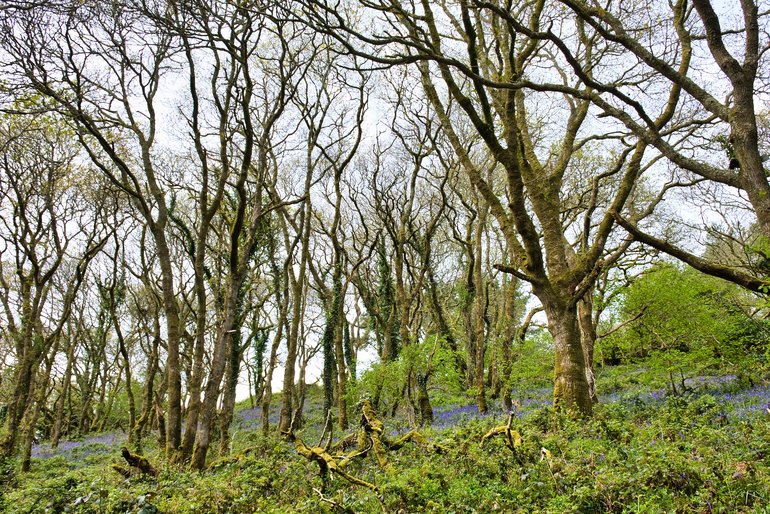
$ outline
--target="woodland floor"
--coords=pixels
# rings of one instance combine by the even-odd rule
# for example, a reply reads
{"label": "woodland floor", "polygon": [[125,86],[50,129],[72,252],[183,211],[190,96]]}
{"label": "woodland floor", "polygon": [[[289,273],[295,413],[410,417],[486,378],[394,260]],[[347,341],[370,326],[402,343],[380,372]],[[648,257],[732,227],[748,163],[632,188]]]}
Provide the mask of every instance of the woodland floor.
{"label": "woodland floor", "polygon": [[[114,465],[126,466],[119,452],[126,435],[116,431],[61,442],[55,451],[45,441],[34,448],[31,473],[20,474],[11,461],[0,472],[0,511],[12,513],[115,513],[390,512],[482,513],[487,512],[770,512],[770,386],[762,375],[744,373],[746,365],[707,369],[692,376],[646,362],[600,370],[599,376],[600,403],[591,421],[576,421],[551,411],[551,388],[541,383],[512,391],[517,405],[509,428],[522,439],[507,447],[503,437],[480,441],[491,428],[505,426],[508,418],[496,402],[488,415],[480,416],[469,399],[434,392],[435,424],[418,429],[425,440],[408,441],[401,448],[387,451],[384,467],[372,452],[345,462],[344,474],[376,487],[376,491],[331,473],[324,484],[317,464],[298,454],[295,446],[284,438],[261,435],[259,410],[243,402],[233,426],[233,447],[230,457],[213,461],[206,472],[200,473],[165,465],[153,441],[147,441],[142,453],[160,470],[157,478],[134,471],[127,478],[112,469]],[[295,434],[311,448],[319,442],[322,425],[319,393],[311,389],[304,428]],[[383,440],[394,442],[411,430],[407,416],[383,417]],[[354,432],[355,426],[344,432],[335,427],[334,441]],[[343,450],[329,450],[341,463]]]}

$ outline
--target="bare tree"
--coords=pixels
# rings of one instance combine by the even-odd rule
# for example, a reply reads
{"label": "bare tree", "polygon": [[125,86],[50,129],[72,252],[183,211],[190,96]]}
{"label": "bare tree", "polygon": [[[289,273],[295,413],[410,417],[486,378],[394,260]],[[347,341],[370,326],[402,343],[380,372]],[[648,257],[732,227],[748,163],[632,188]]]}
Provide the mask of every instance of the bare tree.
{"label": "bare tree", "polygon": [[[610,212],[620,211],[630,195],[644,155],[645,145],[622,148],[588,188],[612,188],[611,208],[599,214],[593,206],[579,237],[570,241],[569,236],[578,227],[565,225],[561,217],[564,180],[573,171],[575,155],[589,143],[608,139],[605,134],[591,135],[585,122],[589,115],[591,88],[583,85],[571,71],[568,63],[558,57],[558,44],[569,45],[583,66],[590,68],[596,61],[596,35],[586,24],[576,24],[560,15],[558,9],[547,9],[543,0],[514,7],[482,2],[433,5],[425,1],[414,7],[375,2],[366,4],[367,15],[378,20],[371,31],[358,28],[327,5],[316,1],[305,13],[320,30],[337,35],[350,52],[365,55],[372,61],[385,65],[416,63],[424,89],[463,168],[504,235],[511,265],[497,267],[530,283],[544,307],[556,348],[555,383],[554,393],[556,406],[591,413],[590,371],[582,345],[576,306],[590,288],[602,261],[603,250],[615,223]],[[491,166],[505,177],[505,191],[499,191],[481,171]],[[471,141],[483,143],[488,161],[483,163],[469,151]],[[534,70],[547,63],[557,87],[538,77]],[[537,36],[545,26],[559,35],[545,44]],[[536,106],[539,99],[557,107],[553,111],[538,113]],[[460,125],[471,127],[475,139],[468,140]],[[564,92],[581,94],[563,96]]]}
{"label": "bare tree", "polygon": [[[619,54],[629,58],[612,57],[613,62],[619,64],[610,76],[595,75],[575,60],[568,49],[560,48],[569,57],[575,72],[592,89],[591,100],[608,115],[612,116],[679,168],[700,179],[743,192],[756,218],[757,231],[763,238],[755,247],[767,254],[765,242],[770,235],[770,186],[764,166],[759,134],[760,119],[755,100],[756,93],[766,87],[765,55],[770,45],[766,32],[767,12],[761,12],[755,1],[745,1],[716,5],[709,0],[679,1],[646,6],[646,16],[631,16],[628,2],[609,2],[605,5],[581,0],[560,0]],[[765,292],[769,284],[761,273],[702,258],[669,241],[646,233],[637,227],[638,217],[618,217],[618,221],[638,240],[679,259],[702,271],[737,283],[751,290]],[[663,88],[680,98],[676,116],[669,116],[663,124],[654,118],[660,103],[651,96]],[[635,75],[642,88],[618,79]],[[554,35],[543,32],[541,36],[551,40]],[[728,10],[733,10],[738,16],[727,17]],[[646,23],[651,18],[658,19],[656,23]]]}
{"label": "bare tree", "polygon": [[[88,265],[101,249],[108,236],[108,229],[103,224],[103,211],[107,205],[97,187],[85,188],[86,170],[78,168],[74,163],[76,153],[64,124],[51,117],[44,117],[33,123],[28,119],[10,119],[5,117],[0,134],[1,167],[0,192],[4,207],[1,212],[0,282],[4,322],[14,343],[15,369],[13,392],[5,419],[5,433],[0,444],[0,455],[13,455],[21,422],[25,419],[23,430],[27,450],[23,465],[26,470],[29,466],[29,447],[39,412],[39,403],[45,399],[52,363],[58,350],[62,333],[69,319],[73,303],[84,280]],[[6,271],[6,265],[13,268],[12,274]],[[44,369],[38,369],[45,360]]]}
{"label": "bare tree", "polygon": [[[157,158],[159,144],[157,138],[162,115],[158,109],[158,91],[173,61],[172,37],[166,30],[159,30],[128,5],[118,3],[109,6],[100,4],[83,4],[72,9],[60,9],[56,6],[6,11],[3,16],[3,44],[9,54],[7,68],[13,77],[12,87],[41,95],[50,107],[71,120],[77,129],[80,142],[96,166],[111,183],[127,195],[147,226],[155,247],[162,278],[162,291],[167,342],[166,375],[168,397],[166,419],[166,449],[170,457],[179,448],[181,441],[181,376],[179,350],[182,328],[176,293],[176,278],[168,236],[169,221],[168,170]],[[133,43],[142,40],[142,46]]]}

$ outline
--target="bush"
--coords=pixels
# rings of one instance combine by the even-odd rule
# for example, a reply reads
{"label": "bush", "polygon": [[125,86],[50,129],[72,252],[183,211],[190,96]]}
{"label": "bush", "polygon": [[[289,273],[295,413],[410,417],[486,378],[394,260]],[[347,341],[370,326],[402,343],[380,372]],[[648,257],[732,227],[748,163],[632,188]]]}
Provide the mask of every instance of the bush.
{"label": "bush", "polygon": [[683,268],[670,264],[661,264],[653,267],[633,283],[622,295],[618,312],[618,323],[639,317],[622,329],[598,341],[596,348],[597,360],[616,364],[646,357],[656,352],[664,352],[698,353],[701,363],[718,359],[737,360],[749,352],[762,353],[770,337],[770,324],[766,320],[754,319],[747,314],[759,300],[738,286],[700,273],[690,268]]}

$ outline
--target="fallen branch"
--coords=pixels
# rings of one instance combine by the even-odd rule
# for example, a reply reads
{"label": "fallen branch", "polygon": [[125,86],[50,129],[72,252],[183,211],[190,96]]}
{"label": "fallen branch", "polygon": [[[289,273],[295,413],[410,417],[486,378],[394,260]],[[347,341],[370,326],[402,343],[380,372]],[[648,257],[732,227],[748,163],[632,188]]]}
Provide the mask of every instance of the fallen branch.
{"label": "fallen branch", "polygon": [[369,439],[378,461],[381,468],[387,467],[387,460],[386,451],[382,439],[382,435],[384,427],[383,423],[378,419],[370,400],[366,399],[362,404],[362,414],[361,425],[366,435]]}
{"label": "fallen branch", "polygon": [[329,472],[334,473],[352,484],[361,486],[369,489],[379,495],[377,486],[348,474],[343,471],[336,458],[328,453],[323,447],[309,447],[299,438],[293,437],[293,441],[297,452],[308,460],[318,464],[324,488],[328,479]]}
{"label": "fallen branch", "polygon": [[113,465],[112,467],[114,471],[115,471],[125,478],[127,479],[131,478],[131,473],[130,469],[117,465]]}
{"label": "fallen branch", "polygon": [[[393,442],[383,436],[384,425],[377,417],[374,409],[369,399],[361,402],[361,427],[355,434],[351,434],[332,446],[331,442],[333,437],[332,430],[331,417],[327,416],[324,429],[317,446],[308,446],[294,434],[292,428],[282,434],[293,443],[298,454],[317,464],[322,481],[322,488],[318,493],[323,501],[339,509],[345,508],[341,503],[324,497],[330,475],[337,475],[352,484],[364,487],[374,492],[384,511],[383,499],[377,486],[347,473],[343,470],[353,459],[367,455],[373,449],[379,464],[383,469],[388,465],[386,451],[399,449],[410,441],[429,446],[439,454],[448,451],[441,446],[428,443],[420,433],[413,430]],[[346,454],[332,455],[331,451],[341,450],[352,445],[354,439],[358,447]]]}
{"label": "fallen branch", "polygon": [[412,441],[426,446],[427,442],[424,437],[418,432],[414,430],[410,431],[396,441],[390,442],[386,440],[384,441],[389,451],[390,450],[397,450],[401,448],[405,443]]}
{"label": "fallen branch", "polygon": [[[379,491],[376,485],[357,478],[344,472],[336,457],[332,456],[326,448],[320,446],[310,447],[294,434],[293,429],[294,424],[292,421],[288,432],[282,433],[289,441],[293,442],[297,452],[309,461],[314,462],[319,465],[319,471],[322,481],[322,492],[326,491],[327,484],[330,472],[339,476],[352,484],[364,487],[374,492],[380,500]],[[350,460],[346,459],[345,464]],[[330,420],[329,416],[326,421]]]}
{"label": "fallen branch", "polygon": [[[123,457],[130,466],[137,469],[144,474],[148,474],[157,478],[158,472],[145,457],[131,453],[126,447],[122,447],[121,452]],[[124,471],[120,471],[114,467],[114,469],[125,476],[125,468],[119,468]]]}
{"label": "fallen branch", "polygon": [[321,501],[330,504],[332,509],[348,514],[356,514],[353,510],[339,502],[330,498],[325,497],[322,491],[313,487],[313,491],[319,495]]}
{"label": "fallen branch", "polygon": [[[448,449],[436,444],[428,443],[422,434],[414,430],[412,430],[395,441],[391,441],[383,435],[384,427],[383,423],[377,418],[374,408],[369,400],[364,400],[361,406],[362,411],[361,428],[358,438],[359,440],[358,445],[359,449],[368,446],[368,449],[373,449],[377,458],[380,467],[384,468],[388,466],[386,451],[397,450],[404,446],[408,442],[414,442],[426,446],[437,453],[447,453]],[[362,455],[367,452],[361,450],[358,454]]]}
{"label": "fallen branch", "polygon": [[482,437],[481,444],[482,445],[488,440],[494,437],[500,436],[504,436],[504,443],[512,452],[516,453],[516,451],[522,444],[522,439],[519,432],[511,429],[511,428],[514,415],[512,411],[509,415],[508,420],[506,425],[501,425],[493,428]]}

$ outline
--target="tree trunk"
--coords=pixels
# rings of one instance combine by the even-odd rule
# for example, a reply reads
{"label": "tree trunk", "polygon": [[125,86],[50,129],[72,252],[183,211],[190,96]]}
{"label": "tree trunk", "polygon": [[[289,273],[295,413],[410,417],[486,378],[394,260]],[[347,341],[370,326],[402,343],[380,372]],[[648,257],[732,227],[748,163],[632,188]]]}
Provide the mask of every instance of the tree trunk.
{"label": "tree trunk", "polygon": [[11,397],[6,414],[6,419],[5,436],[0,444],[0,456],[5,457],[9,457],[13,455],[16,444],[16,440],[23,415],[27,407],[27,401],[31,392],[30,388],[32,384],[32,370],[33,366],[32,357],[28,352],[21,358],[16,377],[13,393]]}
{"label": "tree trunk", "polygon": [[475,249],[475,256],[474,265],[472,270],[475,293],[473,307],[473,345],[475,370],[474,371],[474,382],[477,398],[478,411],[483,414],[488,412],[485,387],[485,358],[487,338],[485,325],[487,292],[484,284],[482,270],[482,249],[484,228],[486,224],[488,209],[484,203],[480,207],[476,227],[474,243]]}
{"label": "tree trunk", "polygon": [[191,378],[188,384],[189,396],[185,424],[185,431],[182,438],[181,450],[178,461],[186,461],[191,457],[197,432],[198,421],[201,407],[201,388],[203,381],[204,369],[205,329],[206,321],[205,304],[205,292],[203,300],[198,299],[198,310],[203,305],[204,312],[196,312],[196,333],[193,354],[193,368]]}
{"label": "tree trunk", "polygon": [[[290,328],[287,340],[287,354],[284,369],[283,385],[279,424],[278,428],[279,432],[286,432],[290,430],[293,413],[293,393],[298,346],[299,326],[301,320],[304,295],[303,292],[305,283],[310,250],[310,241],[312,209],[312,205],[308,197],[305,201],[305,207],[301,224],[302,235],[301,240],[301,254],[298,277],[294,278],[293,271],[289,270],[292,294],[292,316]],[[311,170],[308,170],[305,186],[305,194],[309,196]]]}
{"label": "tree trunk", "polygon": [[548,319],[549,329],[554,339],[555,353],[554,384],[554,407],[559,410],[566,411],[571,411],[581,416],[591,416],[593,403],[588,382],[586,378],[586,364],[582,345],[577,312],[577,308],[558,301],[548,301],[547,295],[541,298]]}
{"label": "tree trunk", "polygon": [[55,406],[54,421],[51,438],[51,447],[56,449],[62,434],[65,406],[66,399],[69,393],[73,366],[75,345],[74,341],[70,341],[67,351],[67,362],[62,380],[60,395],[57,399]]}
{"label": "tree trunk", "polygon": [[282,305],[275,335],[271,347],[270,355],[264,381],[264,388],[261,400],[261,420],[263,436],[267,437],[269,433],[269,416],[270,406],[272,402],[272,379],[277,363],[277,355],[283,333],[284,326],[287,322],[286,317],[288,304],[284,302],[280,302],[281,299],[279,295],[279,304]]}
{"label": "tree trunk", "polygon": [[500,376],[502,404],[505,412],[511,411],[513,406],[511,394],[512,385],[510,382],[512,367],[512,351],[513,343],[516,337],[516,301],[517,279],[513,278],[510,279],[506,278],[503,287],[504,303],[504,315],[505,321],[502,335]]}
{"label": "tree trunk", "polygon": [[579,301],[577,306],[578,310],[579,322],[581,337],[581,343],[584,354],[586,376],[592,401],[598,404],[598,397],[596,391],[595,378],[593,370],[594,356],[594,347],[596,339],[596,330],[593,317],[593,301],[592,292],[587,292],[583,299]]}
{"label": "tree trunk", "polygon": [[240,367],[243,351],[240,332],[238,331],[233,334],[228,353],[229,357],[225,375],[224,394],[223,393],[222,407],[219,418],[220,422],[220,456],[224,456],[229,453],[230,439],[229,429],[233,419],[237,386],[239,377]]}
{"label": "tree trunk", "polygon": [[208,449],[210,444],[212,428],[216,414],[221,382],[227,362],[227,348],[232,345],[233,331],[237,324],[238,310],[237,306],[239,291],[241,286],[239,277],[230,277],[224,308],[224,316],[214,348],[208,380],[206,384],[205,394],[200,414],[199,425],[196,436],[196,442],[191,461],[191,468],[198,470],[204,469]]}
{"label": "tree trunk", "polygon": [[132,386],[132,375],[128,350],[126,346],[122,331],[119,325],[119,321],[113,312],[113,317],[120,350],[123,360],[125,368],[126,392],[128,400],[128,441],[129,445],[133,443],[135,424],[136,426],[136,408],[135,399]]}
{"label": "tree trunk", "polygon": [[[280,415],[278,430],[285,433],[291,429],[291,420],[294,413],[293,406],[293,396],[298,345],[299,324],[301,316],[302,296],[302,285],[298,279],[293,285],[292,290],[292,295],[293,307],[291,325],[289,336],[287,342],[287,355],[284,367],[284,374]],[[300,279],[304,282],[304,265],[300,271]]]}
{"label": "tree trunk", "polygon": [[739,172],[739,181],[742,187],[746,192],[757,218],[757,222],[764,237],[770,239],[770,187],[759,151],[758,135],[754,107],[754,98],[753,89],[749,87],[735,87],[735,106],[732,111],[731,130],[731,139],[734,151],[740,167]]}
{"label": "tree trunk", "polygon": [[165,416],[166,431],[165,446],[167,459],[173,460],[181,445],[181,372],[179,356],[180,328],[179,309],[176,298],[170,252],[162,229],[154,228],[153,233],[157,251],[157,256],[162,273],[162,289],[164,312],[166,319],[167,353],[166,367],[165,371],[167,384],[167,412]]}
{"label": "tree trunk", "polygon": [[35,431],[41,410],[48,394],[48,386],[52,369],[59,347],[58,339],[51,350],[50,355],[46,356],[45,363],[45,369],[37,375],[30,388],[37,387],[37,394],[32,403],[28,406],[24,415],[25,419],[23,424],[22,435],[22,447],[21,468],[22,472],[27,472],[30,470],[31,458],[31,450],[35,435]]}
{"label": "tree trunk", "polygon": [[419,409],[420,421],[420,425],[431,425],[433,421],[433,412],[429,397],[427,386],[429,378],[429,374],[424,374],[416,373],[417,395],[417,401]]}
{"label": "tree trunk", "polygon": [[136,444],[137,450],[141,445],[141,440],[153,415],[154,407],[154,387],[155,379],[159,366],[159,346],[160,342],[159,323],[155,318],[154,331],[147,368],[147,376],[142,398],[142,413],[136,423]]}

